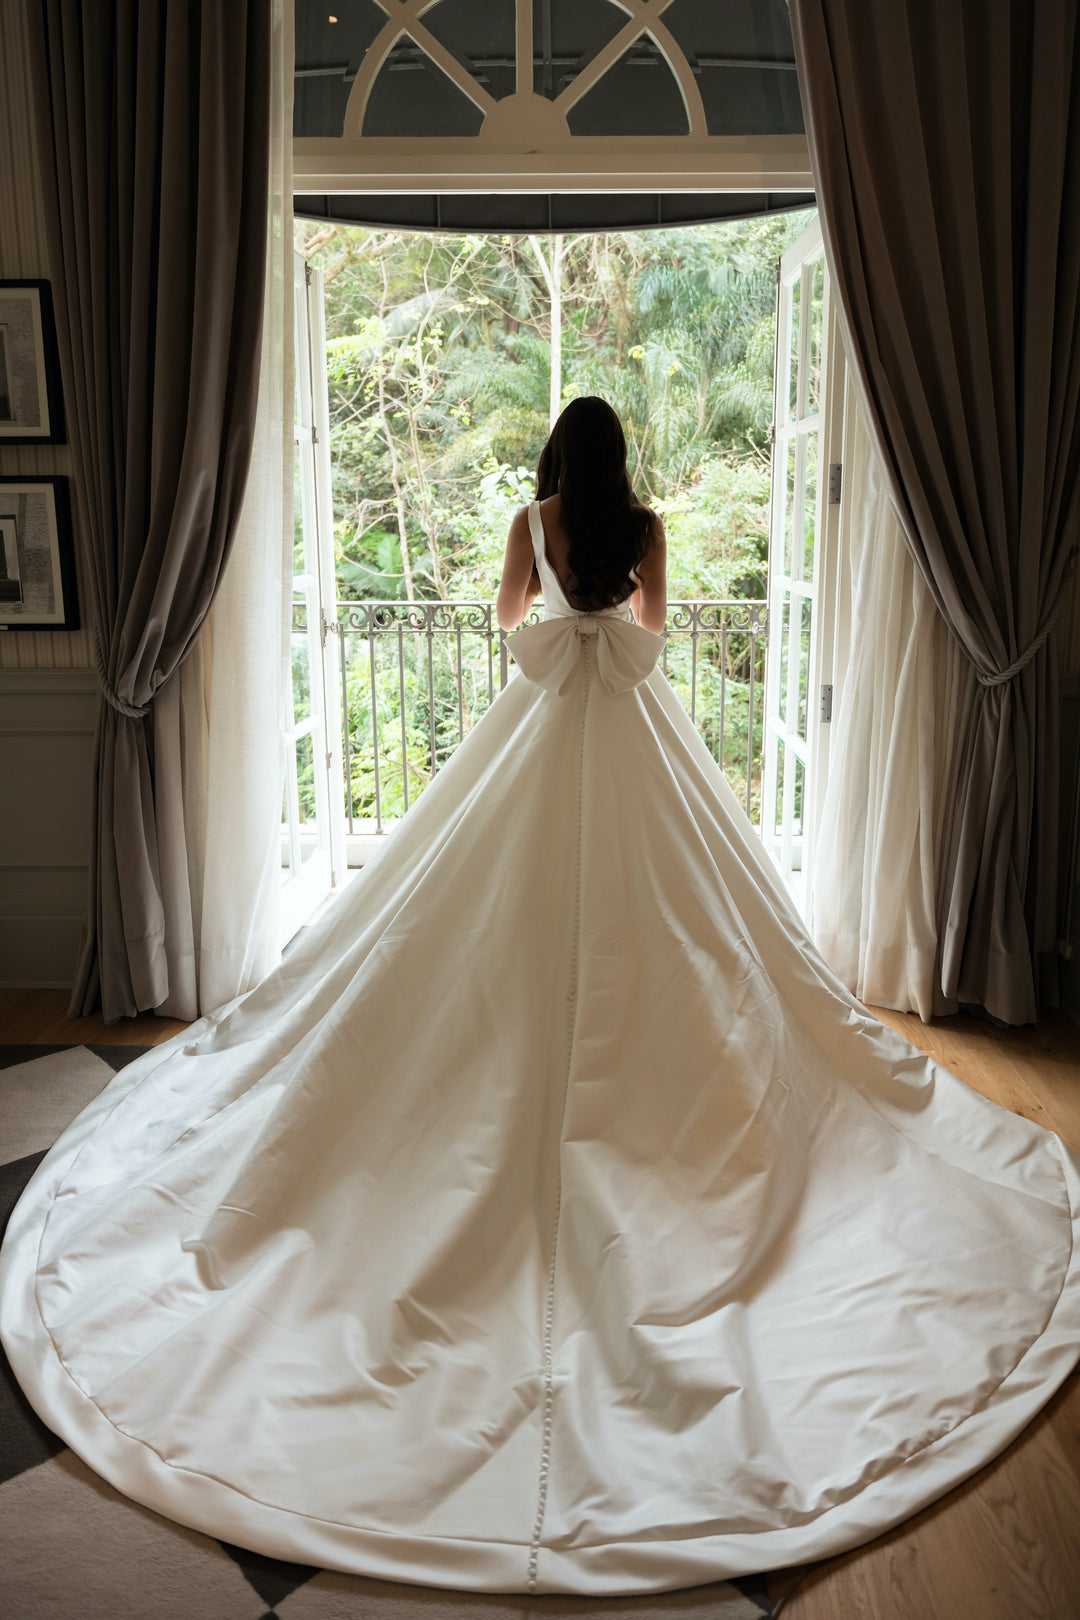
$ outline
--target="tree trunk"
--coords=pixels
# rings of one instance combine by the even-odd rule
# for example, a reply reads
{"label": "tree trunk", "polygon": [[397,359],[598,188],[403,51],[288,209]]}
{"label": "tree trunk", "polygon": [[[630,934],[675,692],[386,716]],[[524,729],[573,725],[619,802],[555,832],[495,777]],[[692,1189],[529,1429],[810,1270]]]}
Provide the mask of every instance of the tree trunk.
{"label": "tree trunk", "polygon": [[[383,357],[381,353],[376,363],[378,386],[378,397],[380,418],[390,457],[391,481],[395,496],[399,543],[407,600],[411,603],[415,601],[414,585],[409,555],[404,494],[399,475],[399,462],[386,404]],[[380,318],[385,319],[389,290],[388,268],[384,257],[380,265],[382,275],[383,293],[379,310]]]}
{"label": "tree trunk", "polygon": [[557,233],[552,239],[550,261],[545,255],[539,239],[531,234],[528,239],[539,265],[549,295],[551,316],[550,323],[550,366],[549,427],[553,427],[561,410],[562,380],[562,268],[564,237]]}
{"label": "tree trunk", "polygon": [[404,494],[399,475],[399,461],[386,406],[384,373],[380,358],[378,365],[378,396],[380,416],[390,458],[391,481],[395,496],[399,542],[407,600],[411,603],[415,601],[414,585],[409,555]]}
{"label": "tree trunk", "polygon": [[550,282],[551,304],[550,376],[549,426],[553,428],[561,410],[562,386],[562,264],[564,237],[558,234],[553,239],[551,255],[551,271]]}

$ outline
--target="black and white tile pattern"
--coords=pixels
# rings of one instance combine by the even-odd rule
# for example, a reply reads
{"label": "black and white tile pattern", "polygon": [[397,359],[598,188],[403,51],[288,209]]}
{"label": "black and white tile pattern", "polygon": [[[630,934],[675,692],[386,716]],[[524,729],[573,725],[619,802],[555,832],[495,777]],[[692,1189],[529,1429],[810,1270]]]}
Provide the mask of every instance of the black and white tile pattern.
{"label": "black and white tile pattern", "polygon": [[[759,1620],[770,1611],[764,1581],[754,1578],[638,1599],[477,1595],[374,1581],[265,1557],[182,1527],[129,1500],[102,1480],[36,1418],[0,1353],[0,1611],[10,1620],[298,1620],[542,1620]],[[149,1048],[137,1046],[36,1046],[0,1046],[0,1230],[33,1172],[61,1130],[99,1092],[117,1070]]]}

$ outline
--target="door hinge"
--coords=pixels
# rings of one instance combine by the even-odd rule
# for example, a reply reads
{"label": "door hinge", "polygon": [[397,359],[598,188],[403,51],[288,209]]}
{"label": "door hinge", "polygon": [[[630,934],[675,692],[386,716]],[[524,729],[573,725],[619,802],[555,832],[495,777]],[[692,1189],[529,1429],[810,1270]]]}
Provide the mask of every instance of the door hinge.
{"label": "door hinge", "polygon": [[320,605],[320,637],[321,645],[325,650],[328,635],[330,631],[331,625],[324,610]]}
{"label": "door hinge", "polygon": [[820,722],[825,723],[831,723],[832,714],[833,688],[832,684],[823,684],[821,688],[820,701]]}
{"label": "door hinge", "polygon": [[332,752],[328,750],[325,755],[325,762],[328,773],[332,770],[333,764],[333,756]]}
{"label": "door hinge", "polygon": [[305,284],[310,287],[313,279],[313,271],[312,266],[309,261],[305,261],[304,269],[305,275]]}
{"label": "door hinge", "polygon": [[312,437],[312,443],[316,445],[320,443],[317,425],[313,424],[311,429]]}
{"label": "door hinge", "polygon": [[842,479],[842,463],[830,463],[828,486],[828,505],[839,505],[841,501]]}

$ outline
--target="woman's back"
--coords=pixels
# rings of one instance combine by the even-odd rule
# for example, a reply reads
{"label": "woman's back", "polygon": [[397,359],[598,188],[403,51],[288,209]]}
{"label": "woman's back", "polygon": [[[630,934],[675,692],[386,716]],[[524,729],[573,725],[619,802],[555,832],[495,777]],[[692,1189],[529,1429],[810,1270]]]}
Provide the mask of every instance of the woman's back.
{"label": "woman's back", "polygon": [[575,582],[569,561],[570,538],[562,521],[562,497],[557,493],[538,502],[544,536],[546,557],[569,599]]}
{"label": "woman's back", "polygon": [[[563,521],[563,497],[557,493],[519,511],[511,527],[499,603],[499,621],[504,629],[512,629],[527,615],[539,585],[543,587],[547,612],[604,611],[629,607],[638,624],[659,634],[666,620],[666,543],[661,519],[652,513],[646,552],[628,572],[626,594],[602,608],[582,608],[576,587],[578,583],[571,560],[575,544]],[[544,563],[552,574],[560,600],[553,602],[550,586],[543,578]],[[531,513],[538,512],[543,541],[533,533]]]}

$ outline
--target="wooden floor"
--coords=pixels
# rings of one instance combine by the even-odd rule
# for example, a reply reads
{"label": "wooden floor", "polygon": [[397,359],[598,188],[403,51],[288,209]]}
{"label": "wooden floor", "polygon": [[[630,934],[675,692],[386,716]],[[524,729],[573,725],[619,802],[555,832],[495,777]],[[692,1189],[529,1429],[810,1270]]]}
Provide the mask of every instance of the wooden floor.
{"label": "wooden floor", "polygon": [[[816,1565],[777,1572],[770,1579],[773,1602],[793,1591],[783,1608],[783,1620],[1080,1620],[1080,1373],[1078,1369],[1011,1447],[989,1466],[901,1527],[857,1551]],[[1034,1029],[1003,1030],[962,1015],[926,1026],[913,1016],[875,1009],[886,1023],[988,1098],[1054,1131],[1080,1150],[1080,1030],[1059,1012]],[[108,1026],[99,1018],[68,1020],[63,991],[0,991],[0,1044],[157,1044],[185,1026],[148,1015]]]}
{"label": "wooden floor", "polygon": [[188,1027],[184,1022],[157,1017],[150,1013],[108,1024],[100,1015],[75,1019],[67,1018],[68,991],[47,989],[0,989],[0,1044],[63,1044],[157,1045]]}

